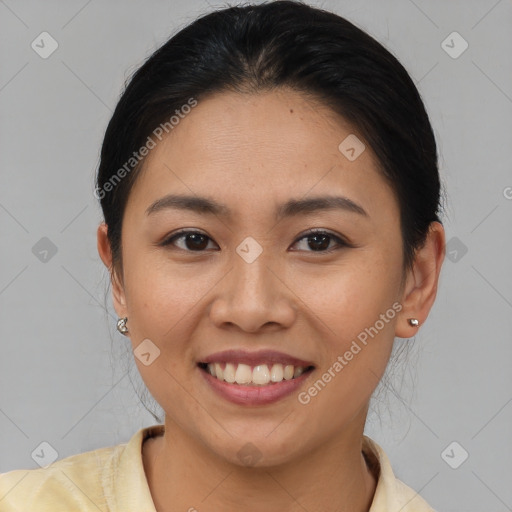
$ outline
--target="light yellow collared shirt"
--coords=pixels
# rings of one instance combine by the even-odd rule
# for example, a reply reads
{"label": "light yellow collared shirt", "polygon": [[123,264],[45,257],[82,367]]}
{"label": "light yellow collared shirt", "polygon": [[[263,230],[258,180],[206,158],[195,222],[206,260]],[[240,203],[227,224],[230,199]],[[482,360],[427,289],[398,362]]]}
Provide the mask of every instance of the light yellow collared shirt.
{"label": "light yellow collared shirt", "polygon": [[[154,425],[139,430],[127,443],[98,449],[74,455],[56,461],[44,468],[24,470],[15,470],[0,474],[0,512],[156,512],[144,470],[142,456],[142,444],[146,438],[164,434],[164,425]],[[363,442],[363,450],[368,460],[379,468],[379,477],[370,512],[435,512],[416,492],[395,477],[386,454],[374,441],[364,435]]]}

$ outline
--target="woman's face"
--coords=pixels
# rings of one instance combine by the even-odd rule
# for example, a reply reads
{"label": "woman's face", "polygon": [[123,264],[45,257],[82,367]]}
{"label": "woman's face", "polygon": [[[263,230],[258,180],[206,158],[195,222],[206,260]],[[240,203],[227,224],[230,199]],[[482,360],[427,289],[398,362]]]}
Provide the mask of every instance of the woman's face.
{"label": "woman's face", "polygon": [[[199,102],[149,154],[143,170],[130,194],[122,222],[123,285],[113,287],[117,314],[128,317],[129,334],[142,378],[175,427],[212,453],[239,465],[251,461],[270,465],[288,461],[363,428],[370,397],[388,362],[401,309],[402,245],[398,206],[392,191],[378,170],[371,148],[359,146],[352,128],[325,108],[295,92],[282,90],[254,95],[219,94]],[[201,362],[233,363],[227,370],[227,379],[273,379],[281,381],[260,386],[223,382],[209,374]],[[295,380],[282,377],[294,357],[314,367]],[[212,214],[208,207],[192,209],[200,198],[225,207]],[[163,243],[181,230],[201,233],[178,237],[167,245]],[[188,203],[164,201],[168,195],[192,198]],[[321,209],[325,198],[346,198]],[[260,350],[274,352],[249,357]],[[215,356],[222,351],[243,352]],[[312,229],[328,233],[311,235]]]}

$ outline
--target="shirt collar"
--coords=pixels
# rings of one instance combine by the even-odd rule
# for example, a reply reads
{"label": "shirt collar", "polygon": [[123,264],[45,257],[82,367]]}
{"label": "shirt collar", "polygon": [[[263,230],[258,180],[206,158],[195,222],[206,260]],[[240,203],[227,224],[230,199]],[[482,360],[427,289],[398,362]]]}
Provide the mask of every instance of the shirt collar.
{"label": "shirt collar", "polygon": [[384,450],[374,441],[367,436],[363,436],[363,451],[370,465],[378,475],[377,484],[372,503],[369,512],[435,512],[422,497],[418,493],[398,479],[395,476],[390,462]]}
{"label": "shirt collar", "polygon": [[156,512],[144,469],[142,455],[142,446],[145,439],[163,434],[165,429],[163,423],[140,429],[127,443],[117,446],[112,458],[111,464],[104,469],[102,479],[106,490],[111,491],[105,493],[109,509],[114,512]]}

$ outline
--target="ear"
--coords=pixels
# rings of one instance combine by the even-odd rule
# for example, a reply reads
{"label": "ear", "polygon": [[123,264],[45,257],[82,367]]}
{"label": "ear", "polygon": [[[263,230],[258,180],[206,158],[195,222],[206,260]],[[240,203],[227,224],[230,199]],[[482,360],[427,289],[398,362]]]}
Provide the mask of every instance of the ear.
{"label": "ear", "polygon": [[431,223],[427,237],[423,246],[416,251],[413,268],[408,271],[405,284],[400,302],[402,306],[395,328],[395,336],[403,338],[410,338],[417,333],[418,327],[411,326],[408,321],[409,318],[416,318],[421,326],[426,320],[436,297],[440,272],[445,254],[445,233],[442,224],[436,221]]}
{"label": "ear", "polygon": [[124,288],[118,277],[112,267],[112,254],[109,240],[107,235],[108,231],[108,227],[105,223],[101,223],[98,228],[97,233],[97,246],[100,257],[109,271],[112,285],[112,294],[114,307],[119,317],[123,317],[127,316],[126,311],[126,302]]}

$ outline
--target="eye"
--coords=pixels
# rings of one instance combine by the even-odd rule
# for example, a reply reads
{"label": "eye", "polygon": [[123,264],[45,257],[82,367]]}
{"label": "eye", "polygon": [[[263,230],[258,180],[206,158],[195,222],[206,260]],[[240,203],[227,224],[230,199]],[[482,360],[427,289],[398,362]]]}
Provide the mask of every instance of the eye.
{"label": "eye", "polygon": [[185,231],[185,230],[177,233],[165,240],[160,244],[163,246],[174,245],[177,240],[183,239],[184,247],[178,247],[181,249],[190,251],[195,252],[203,252],[207,245],[208,245],[207,240],[212,240],[208,236],[198,231]]}
{"label": "eye", "polygon": [[[315,252],[330,253],[342,247],[350,247],[351,245],[340,237],[329,232],[319,229],[315,230],[311,230],[296,241],[294,245],[303,240],[310,240],[305,245],[313,250],[310,251],[306,250],[306,252]],[[332,248],[328,248],[332,240],[335,240],[337,245]]]}
{"label": "eye", "polygon": [[[293,245],[297,244],[303,240],[308,240],[306,246],[312,250],[304,249],[308,252],[315,252],[330,253],[343,247],[352,247],[352,245],[340,237],[330,232],[320,229],[316,229],[306,233],[300,238],[295,241]],[[165,246],[175,245],[180,249],[191,252],[203,252],[208,246],[208,241],[214,241],[203,233],[198,231],[182,230],[163,241],[160,245]],[[333,240],[337,243],[334,247],[329,248]],[[182,241],[182,246],[175,244],[178,240]]]}

